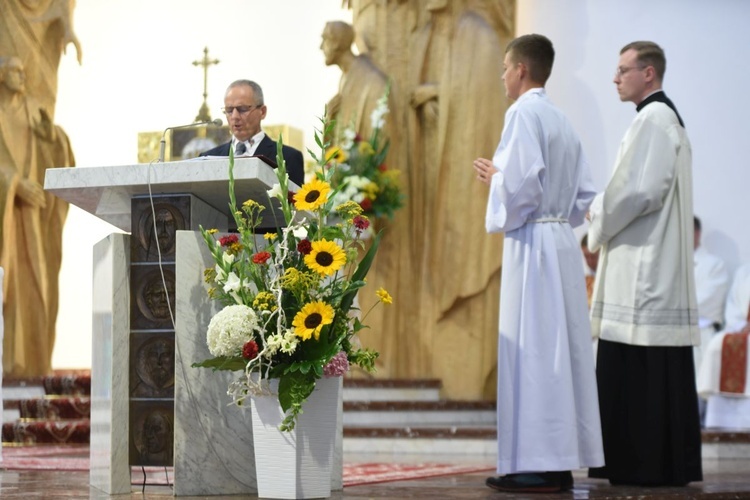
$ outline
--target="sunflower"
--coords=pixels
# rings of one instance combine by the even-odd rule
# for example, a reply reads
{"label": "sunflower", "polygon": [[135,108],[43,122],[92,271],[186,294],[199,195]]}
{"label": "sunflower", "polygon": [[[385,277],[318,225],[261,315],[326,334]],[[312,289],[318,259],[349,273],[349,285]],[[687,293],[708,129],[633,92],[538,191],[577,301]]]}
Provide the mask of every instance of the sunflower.
{"label": "sunflower", "polygon": [[330,185],[326,182],[316,179],[304,184],[294,196],[295,207],[299,210],[314,210],[326,203],[330,189]]}
{"label": "sunflower", "polygon": [[334,314],[334,308],[327,303],[320,301],[307,303],[295,316],[292,324],[296,335],[304,340],[308,339],[314,335],[316,341],[319,339],[320,333],[323,326],[333,322]]}
{"label": "sunflower", "polygon": [[343,149],[337,146],[333,146],[326,151],[326,164],[332,160],[338,163],[342,163],[347,162],[348,156],[347,152]]}
{"label": "sunflower", "polygon": [[321,275],[332,275],[346,263],[346,255],[343,249],[335,242],[323,239],[321,240],[312,242],[312,250],[304,258],[304,262],[311,270],[315,271]]}

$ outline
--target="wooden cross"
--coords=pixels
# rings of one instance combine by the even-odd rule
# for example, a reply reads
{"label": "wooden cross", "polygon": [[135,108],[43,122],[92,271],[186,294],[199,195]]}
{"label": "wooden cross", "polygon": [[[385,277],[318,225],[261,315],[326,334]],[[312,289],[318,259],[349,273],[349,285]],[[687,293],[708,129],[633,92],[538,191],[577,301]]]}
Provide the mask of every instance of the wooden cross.
{"label": "wooden cross", "polygon": [[217,64],[221,62],[217,59],[209,60],[208,53],[208,48],[205,46],[203,60],[193,61],[193,66],[203,66],[204,80],[203,103],[195,120],[198,121],[211,121],[209,109],[207,103],[207,75],[209,66]]}

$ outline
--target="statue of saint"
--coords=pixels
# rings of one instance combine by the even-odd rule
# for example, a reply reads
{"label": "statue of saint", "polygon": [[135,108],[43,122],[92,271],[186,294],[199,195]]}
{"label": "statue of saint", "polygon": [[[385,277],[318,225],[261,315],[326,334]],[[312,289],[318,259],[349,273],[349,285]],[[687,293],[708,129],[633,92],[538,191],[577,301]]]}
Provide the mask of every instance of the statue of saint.
{"label": "statue of saint", "polygon": [[[324,52],[326,65],[338,65],[342,72],[338,94],[329,101],[327,108],[328,117],[335,119],[335,138],[340,139],[344,130],[350,128],[366,139],[370,139],[373,129],[370,118],[378,100],[384,95],[389,79],[375,64],[367,54],[356,55],[350,50],[355,37],[352,25],[339,21],[326,23],[322,36],[321,50]],[[382,132],[387,136],[387,132]]]}
{"label": "statue of saint", "polygon": [[492,157],[501,136],[505,111],[509,105],[502,82],[504,48],[513,35],[513,2],[509,0],[429,0],[368,2],[352,0],[353,11],[368,14],[373,47],[377,47],[378,63],[391,77],[395,106],[389,114],[392,134],[399,143],[389,153],[389,164],[401,170],[406,203],[386,229],[366,287],[359,295],[362,310],[368,310],[373,301],[371,290],[383,285],[395,297],[393,306],[373,310],[366,319],[370,329],[360,336],[363,345],[379,351],[378,376],[402,378],[441,378],[444,397],[455,399],[494,399],[498,328],[499,276],[502,259],[502,237],[487,234],[483,224],[488,192],[477,185],[470,165],[479,153]]}
{"label": "statue of saint", "polygon": [[42,190],[46,168],[74,166],[74,160],[68,137],[61,128],[54,125],[48,112],[37,100],[26,94],[24,65],[19,57],[0,57],[0,206],[3,210],[0,232],[0,266],[6,271],[3,285],[5,333],[3,355],[3,371],[5,375],[20,377],[45,375],[50,372],[58,304],[58,278],[62,255],[62,230],[69,204]]}
{"label": "statue of saint", "polygon": [[68,137],[61,128],[53,125],[57,92],[57,75],[60,58],[70,43],[75,47],[79,64],[82,56],[80,44],[73,30],[72,19],[75,0],[2,0],[0,4],[0,205],[2,222],[0,228],[0,264],[5,271],[3,315],[5,322],[3,361],[3,374],[18,377],[46,375],[50,372],[58,305],[58,281],[62,252],[62,229],[69,205],[42,190],[46,168],[73,166],[74,160]]}
{"label": "statue of saint", "polygon": [[60,59],[70,43],[75,47],[79,64],[83,58],[80,44],[73,30],[73,11],[76,0],[3,0],[0,4],[0,56],[16,56],[23,62],[26,74],[26,93],[37,100],[47,112],[50,119],[54,120],[57,91],[57,76]]}

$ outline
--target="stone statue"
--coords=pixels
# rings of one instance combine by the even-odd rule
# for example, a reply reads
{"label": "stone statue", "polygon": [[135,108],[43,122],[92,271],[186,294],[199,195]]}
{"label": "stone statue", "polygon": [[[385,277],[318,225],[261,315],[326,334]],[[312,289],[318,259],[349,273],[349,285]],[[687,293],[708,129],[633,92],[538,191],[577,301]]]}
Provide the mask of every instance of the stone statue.
{"label": "stone statue", "polygon": [[3,0],[0,5],[0,206],[4,209],[0,229],[0,264],[6,271],[4,305],[5,334],[2,371],[7,375],[22,377],[45,375],[50,372],[58,304],[58,277],[61,261],[62,229],[67,213],[68,205],[42,190],[45,168],[73,166],[74,161],[68,137],[61,128],[53,125],[57,92],[57,75],[60,58],[70,43],[75,47],[79,64],[83,58],[80,44],[73,30],[72,15],[76,0]]}
{"label": "stone statue", "polygon": [[376,2],[352,0],[355,27],[359,25],[358,12],[369,16],[367,42],[376,48],[376,61],[392,79],[394,106],[390,114],[391,137],[397,138],[398,144],[390,150],[389,166],[403,170],[401,177],[407,203],[386,229],[366,287],[359,295],[362,310],[369,310],[376,287],[384,286],[394,297],[393,307],[374,309],[366,319],[371,329],[360,335],[363,345],[380,351],[378,377],[419,378],[432,377],[442,379],[445,397],[457,399],[495,399],[497,337],[500,269],[502,258],[502,238],[485,233],[483,215],[488,195],[476,183],[470,166],[477,153],[492,156],[499,140],[508,103],[501,80],[505,44],[512,38],[514,9],[513,0],[383,0]]}
{"label": "stone statue", "polygon": [[2,226],[0,230],[0,264],[5,270],[3,315],[5,323],[3,358],[3,374],[18,377],[46,375],[50,372],[58,304],[58,278],[62,255],[62,230],[68,209],[67,203],[44,191],[42,187],[46,168],[74,166],[74,160],[68,137],[61,128],[54,125],[48,112],[35,98],[26,95],[24,63],[17,57],[0,57],[0,205],[3,209]]}
{"label": "stone statue", "polygon": [[[328,117],[335,119],[335,138],[340,139],[345,128],[352,128],[364,138],[369,138],[373,130],[370,121],[370,117],[377,104],[378,99],[384,95],[388,81],[387,77],[366,54],[354,55],[351,49],[354,38],[353,26],[343,22],[335,21],[327,23],[322,34],[321,50],[324,52],[326,65],[338,65],[342,72],[338,94],[329,101],[327,108]],[[385,129],[382,134],[389,135]]]}
{"label": "stone statue", "polygon": [[0,4],[0,56],[16,56],[21,59],[26,71],[26,89],[27,95],[35,98],[47,112],[50,118],[54,121],[54,116],[57,92],[57,75],[60,58],[69,44],[73,44],[76,50],[79,64],[83,58],[80,44],[73,30],[72,15],[76,0],[3,0]]}

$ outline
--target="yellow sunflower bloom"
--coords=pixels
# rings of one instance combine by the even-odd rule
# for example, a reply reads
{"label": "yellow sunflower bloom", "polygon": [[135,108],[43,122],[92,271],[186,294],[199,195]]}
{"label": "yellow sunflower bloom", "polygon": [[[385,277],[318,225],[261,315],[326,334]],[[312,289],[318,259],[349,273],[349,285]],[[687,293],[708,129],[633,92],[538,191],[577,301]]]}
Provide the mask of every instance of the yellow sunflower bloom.
{"label": "yellow sunflower bloom", "polygon": [[335,242],[324,239],[312,242],[312,251],[304,257],[305,264],[312,270],[322,275],[332,275],[346,264],[346,255],[343,249]]}
{"label": "yellow sunflower bloom", "polygon": [[333,146],[326,151],[326,164],[332,160],[338,163],[343,163],[347,161],[348,155],[345,150],[342,149],[337,146]]}
{"label": "yellow sunflower bloom", "polygon": [[327,202],[330,189],[330,185],[326,182],[317,179],[316,179],[304,184],[294,196],[295,206],[298,210],[315,210]]}
{"label": "yellow sunflower bloom", "polygon": [[387,305],[392,304],[393,300],[391,295],[383,288],[381,286],[376,292],[376,294],[381,302]]}
{"label": "yellow sunflower bloom", "polygon": [[294,331],[295,335],[305,340],[313,336],[318,340],[323,326],[333,323],[334,313],[334,308],[327,303],[320,301],[308,303],[295,315],[293,322]]}

